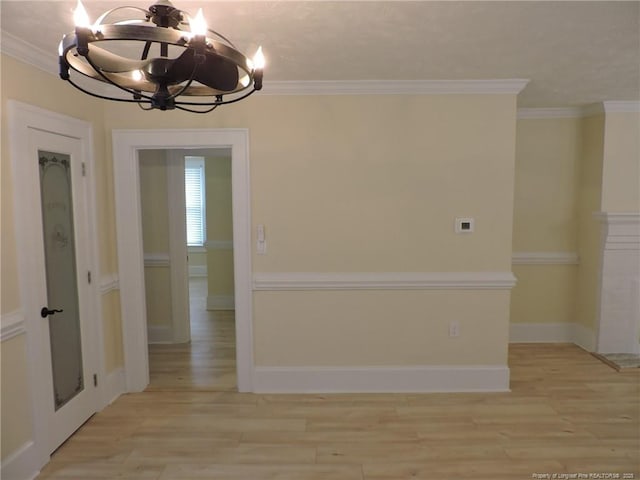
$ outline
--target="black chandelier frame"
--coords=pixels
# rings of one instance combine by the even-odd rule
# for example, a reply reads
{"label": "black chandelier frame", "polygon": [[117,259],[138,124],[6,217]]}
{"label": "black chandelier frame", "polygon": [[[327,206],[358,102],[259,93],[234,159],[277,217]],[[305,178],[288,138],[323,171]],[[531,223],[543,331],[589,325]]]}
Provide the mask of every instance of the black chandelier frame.
{"label": "black chandelier frame", "polygon": [[[60,77],[82,92],[98,98],[122,102],[136,103],[145,110],[159,109],[168,110],[177,109],[195,113],[208,113],[220,106],[237,102],[262,89],[263,69],[255,67],[252,61],[238,50],[229,40],[214,30],[206,30],[217,38],[196,34],[179,28],[189,24],[183,20],[185,12],[175,8],[168,0],[161,0],[147,10],[128,6],[117,7],[104,13],[92,27],[77,26],[74,32],[66,34],[61,42],[59,52]],[[87,77],[113,86],[129,94],[130,98],[117,97],[92,91],[80,85],[71,78],[70,69]],[[145,43],[139,60],[120,56],[100,47],[100,43],[111,41],[132,41]],[[146,20],[127,20],[111,24],[101,23],[115,12],[124,9],[132,9],[144,13]],[[184,51],[176,58],[168,58],[169,46],[183,47]],[[154,44],[160,45],[160,57],[147,58]],[[208,97],[214,100],[202,101],[186,100],[182,97],[199,98]],[[217,78],[215,69],[222,69]],[[204,84],[199,82],[200,77],[205,77]],[[134,72],[138,73],[138,78],[133,77]]]}

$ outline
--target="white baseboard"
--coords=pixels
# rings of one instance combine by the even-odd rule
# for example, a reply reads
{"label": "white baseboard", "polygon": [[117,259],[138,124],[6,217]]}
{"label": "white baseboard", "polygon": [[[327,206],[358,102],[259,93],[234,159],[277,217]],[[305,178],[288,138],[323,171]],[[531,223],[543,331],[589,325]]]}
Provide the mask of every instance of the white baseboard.
{"label": "white baseboard", "polygon": [[42,466],[43,465],[39,465],[35,444],[31,439],[21,447],[2,461],[0,476],[3,480],[34,480],[38,475]]}
{"label": "white baseboard", "polygon": [[107,374],[102,392],[103,408],[115,401],[119,396],[126,392],[126,381],[124,369],[125,368],[121,367]]}
{"label": "white baseboard", "polygon": [[205,265],[191,265],[188,267],[189,273],[189,277],[207,277],[207,266]]}
{"label": "white baseboard", "polygon": [[505,366],[404,366],[392,367],[256,367],[253,376],[254,393],[417,393],[440,392],[482,392],[509,391],[509,368]]}
{"label": "white baseboard", "polygon": [[510,326],[510,332],[509,339],[510,343],[573,343],[573,333],[572,324],[568,323],[512,323]]}
{"label": "white baseboard", "polygon": [[160,344],[173,343],[173,335],[172,328],[168,326],[159,326],[147,325],[147,333],[148,337],[147,339],[149,344]]}
{"label": "white baseboard", "polygon": [[568,323],[511,323],[510,328],[509,343],[573,343],[583,348],[588,351],[594,351],[595,345],[595,335],[592,330],[580,324],[567,322]]}
{"label": "white baseboard", "polygon": [[207,298],[207,310],[235,310],[235,299],[233,295],[209,295]]}

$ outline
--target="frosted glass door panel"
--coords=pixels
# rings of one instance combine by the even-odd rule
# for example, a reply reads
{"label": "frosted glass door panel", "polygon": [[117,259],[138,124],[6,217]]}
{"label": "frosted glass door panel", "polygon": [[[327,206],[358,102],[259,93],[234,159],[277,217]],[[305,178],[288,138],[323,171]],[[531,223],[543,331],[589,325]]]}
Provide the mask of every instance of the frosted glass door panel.
{"label": "frosted glass door panel", "polygon": [[59,409],[84,389],[80,324],[74,234],[73,209],[71,183],[70,156],[63,154],[44,151],[38,151],[39,163],[43,229],[48,309],[62,310],[42,320],[49,323],[55,410]]}

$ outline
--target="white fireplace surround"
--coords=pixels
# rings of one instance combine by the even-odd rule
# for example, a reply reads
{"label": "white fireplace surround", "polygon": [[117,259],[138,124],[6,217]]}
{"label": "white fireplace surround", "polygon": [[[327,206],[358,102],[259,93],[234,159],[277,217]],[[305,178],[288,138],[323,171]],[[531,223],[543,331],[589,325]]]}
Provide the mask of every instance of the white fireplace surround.
{"label": "white fireplace surround", "polygon": [[602,222],[601,265],[599,296],[597,353],[640,353],[640,213],[603,213],[595,215]]}

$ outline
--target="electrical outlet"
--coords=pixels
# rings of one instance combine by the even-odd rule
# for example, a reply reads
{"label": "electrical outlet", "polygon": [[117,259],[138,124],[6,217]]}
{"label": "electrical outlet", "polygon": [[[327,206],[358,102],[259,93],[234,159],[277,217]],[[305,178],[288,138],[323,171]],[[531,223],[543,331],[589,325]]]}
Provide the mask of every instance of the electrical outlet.
{"label": "electrical outlet", "polygon": [[459,322],[454,320],[449,323],[449,337],[458,337],[460,333],[460,327]]}

